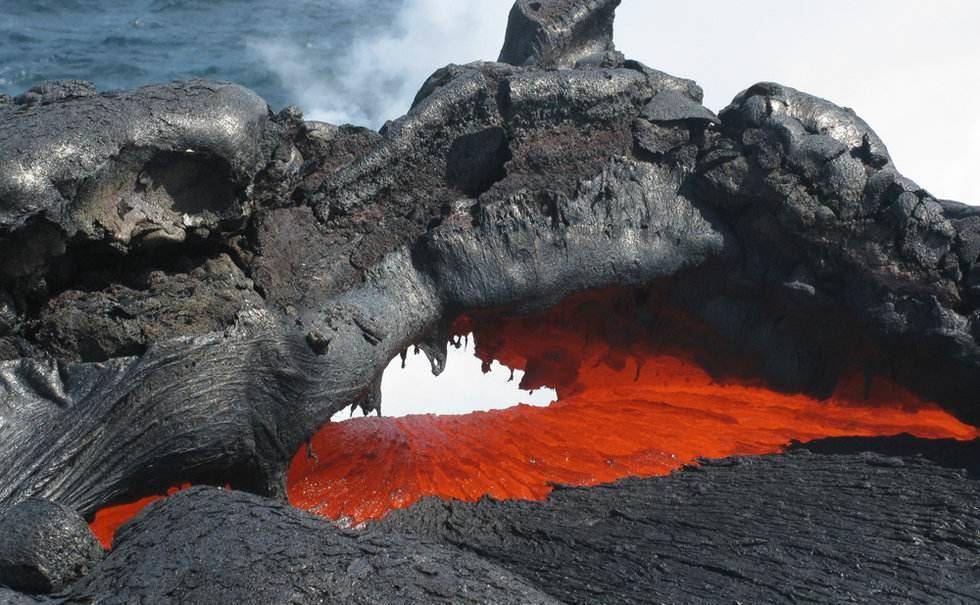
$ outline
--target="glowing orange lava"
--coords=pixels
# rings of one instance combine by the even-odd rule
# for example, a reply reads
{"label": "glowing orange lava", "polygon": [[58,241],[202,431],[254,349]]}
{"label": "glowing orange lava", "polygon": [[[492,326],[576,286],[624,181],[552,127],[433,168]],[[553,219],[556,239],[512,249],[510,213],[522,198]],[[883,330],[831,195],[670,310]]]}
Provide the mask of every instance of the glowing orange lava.
{"label": "glowing orange lava", "polygon": [[[125,523],[151,503],[164,498],[164,495],[152,495],[133,502],[105,508],[98,511],[90,525],[92,531],[105,548],[111,548],[115,532]],[[190,484],[185,484],[179,487],[173,487],[167,490],[166,496],[172,495],[178,491],[188,488]]]}
{"label": "glowing orange lava", "polygon": [[[834,395],[824,400],[776,391],[745,379],[720,379],[705,372],[703,360],[722,354],[746,375],[753,375],[751,359],[743,359],[712,338],[709,330],[676,314],[658,308],[655,320],[626,292],[602,292],[574,297],[536,316],[511,317],[495,314],[460,318],[456,333],[474,332],[476,354],[487,363],[494,359],[512,368],[525,370],[521,388],[554,387],[559,400],[547,408],[525,406],[456,416],[419,415],[400,418],[363,418],[325,425],[312,439],[312,458],[304,446],[293,458],[287,482],[290,503],[330,518],[358,524],[430,496],[473,501],[482,497],[544,499],[555,483],[588,486],[627,477],[663,475],[699,459],[781,452],[790,442],[838,436],[886,436],[906,433],[925,438],[980,438],[980,431],[888,380],[855,373],[840,381]],[[152,499],[99,512],[92,527],[107,545],[116,526]]]}
{"label": "glowing orange lava", "polygon": [[976,430],[935,407],[882,407],[835,400],[822,402],[800,395],[783,395],[758,387],[734,385],[719,386],[691,362],[667,356],[646,360],[637,380],[635,366],[616,371],[599,365],[590,374],[597,384],[545,408],[527,406],[455,416],[412,416],[401,418],[361,418],[325,426],[312,441],[316,459],[308,459],[305,449],[295,456],[288,478],[290,502],[333,519],[346,519],[356,524],[408,506],[427,495],[473,501],[487,495],[497,498],[544,499],[556,483],[587,486],[631,476],[664,475],[699,458],[779,452],[793,440],[805,441],[829,436],[867,436],[909,433],[920,437],[970,439],[980,436]]}
{"label": "glowing orange lava", "polygon": [[[621,318],[637,314],[627,294],[604,294],[576,297],[538,316],[463,318],[457,325],[458,334],[474,330],[478,355],[487,363],[492,359],[526,371],[521,387],[554,386],[559,400],[547,408],[525,406],[456,416],[419,415],[400,418],[364,418],[326,425],[312,440],[312,459],[303,448],[295,457],[288,475],[289,498],[293,505],[358,525],[429,496],[473,501],[482,497],[544,499],[554,483],[589,486],[631,476],[661,476],[698,459],[781,452],[790,442],[837,436],[883,436],[909,433],[918,437],[972,439],[980,433],[934,405],[885,380],[857,376],[841,381],[833,396],[822,401],[803,395],[784,394],[745,380],[717,382],[680,347],[649,346],[650,338],[630,336],[638,328]],[[703,329],[678,319],[682,334],[669,339],[677,343],[686,339],[683,332]]]}

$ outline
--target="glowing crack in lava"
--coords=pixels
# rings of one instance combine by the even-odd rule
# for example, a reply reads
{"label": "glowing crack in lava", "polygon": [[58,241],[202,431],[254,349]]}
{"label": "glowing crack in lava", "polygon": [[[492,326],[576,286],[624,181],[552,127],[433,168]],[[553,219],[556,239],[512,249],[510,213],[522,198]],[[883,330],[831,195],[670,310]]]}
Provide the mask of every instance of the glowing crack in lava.
{"label": "glowing crack in lava", "polygon": [[167,496],[172,495],[180,490],[188,488],[191,484],[184,484],[179,487],[173,487],[167,490],[166,495],[151,495],[133,502],[104,508],[98,511],[90,525],[91,530],[106,549],[111,548],[114,535],[118,528],[150,504]]}
{"label": "glowing crack in lava", "polygon": [[[855,373],[840,382],[832,396],[824,400],[797,394],[785,394],[746,379],[717,379],[703,368],[704,351],[691,350],[689,340],[705,344],[704,328],[680,315],[667,314],[653,329],[639,321],[640,311],[627,292],[607,291],[573,297],[544,312],[530,316],[489,314],[459,318],[454,329],[457,334],[474,333],[477,355],[487,368],[493,359],[524,372],[519,388],[553,387],[559,400],[547,407],[518,406],[459,415],[417,415],[398,418],[370,417],[327,424],[312,438],[312,457],[304,446],[295,456],[288,473],[288,497],[294,505],[348,524],[360,524],[429,496],[474,500],[482,497],[544,499],[556,484],[588,486],[632,476],[661,476],[701,458],[776,453],[792,442],[837,436],[886,436],[906,433],[925,438],[977,439],[980,431],[885,379]],[[105,543],[116,528],[101,524],[103,510],[92,525]],[[110,513],[115,522],[125,514]]]}

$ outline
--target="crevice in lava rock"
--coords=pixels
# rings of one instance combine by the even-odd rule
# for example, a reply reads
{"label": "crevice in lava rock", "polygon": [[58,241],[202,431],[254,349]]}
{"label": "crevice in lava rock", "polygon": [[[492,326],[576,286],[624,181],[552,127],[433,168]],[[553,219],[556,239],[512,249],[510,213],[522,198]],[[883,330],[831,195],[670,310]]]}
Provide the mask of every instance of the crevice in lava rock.
{"label": "crevice in lava rock", "polygon": [[84,361],[103,361],[116,357],[142,355],[153,342],[180,335],[198,335],[232,326],[241,310],[261,307],[263,302],[236,247],[228,244],[230,237],[205,231],[188,233],[182,242],[161,242],[153,246],[125,251],[107,241],[72,241],[65,243],[62,253],[49,259],[45,268],[10,283],[10,291],[19,311],[19,335],[42,351],[64,359]]}
{"label": "crevice in lava rock", "polygon": [[543,499],[555,484],[593,485],[631,476],[663,475],[700,459],[781,452],[793,442],[840,436],[873,436],[909,433],[920,437],[974,439],[980,432],[881,376],[847,374],[825,400],[777,391],[758,380],[758,365],[716,333],[646,293],[612,290],[575,296],[544,312],[514,316],[501,311],[472,314],[457,319],[454,333],[474,332],[476,353],[486,363],[492,360],[526,371],[519,388],[553,387],[559,400],[548,408],[519,407],[457,416],[358,419],[324,426],[306,449],[296,454],[287,481],[291,503],[334,519],[357,524],[410,505],[427,495],[473,501],[483,497]]}
{"label": "crevice in lava rock", "polygon": [[[294,456],[285,482],[291,504],[342,522],[361,524],[429,496],[474,501],[485,496],[541,500],[558,484],[591,486],[627,477],[664,475],[705,458],[778,453],[801,441],[829,449],[827,438],[874,438],[908,434],[919,438],[969,440],[980,438],[980,431],[875,371],[884,366],[872,341],[861,339],[856,325],[842,324],[819,340],[815,329],[810,345],[849,353],[831,362],[799,349],[792,364],[823,364],[809,394],[799,391],[806,381],[789,380],[783,385],[765,379],[786,374],[753,349],[776,341],[771,334],[752,344],[751,333],[722,333],[680,305],[683,281],[669,280],[653,288],[600,290],[574,295],[545,310],[487,310],[461,315],[436,342],[422,343],[436,373],[441,371],[446,343],[472,331],[476,355],[487,365],[493,360],[523,372],[520,389],[555,388],[559,399],[546,408],[523,406],[461,415],[363,418],[325,425]],[[118,524],[154,498],[98,513],[93,527],[105,543]],[[378,403],[378,384],[350,403],[371,413]],[[775,315],[776,325],[788,325],[787,318]],[[743,316],[734,326],[753,326]],[[800,342],[808,333],[795,333],[792,342]]]}
{"label": "crevice in lava rock", "polygon": [[[244,192],[235,190],[230,164],[222,158],[205,154],[191,153],[156,152],[136,176],[133,186],[134,193],[147,197],[156,195],[162,197],[154,205],[170,205],[174,211],[191,216],[209,214],[213,219],[226,217],[229,212],[240,217],[243,213],[239,203],[244,199]],[[126,209],[120,208],[118,212],[123,215]]]}
{"label": "crevice in lava rock", "polygon": [[477,197],[506,175],[505,165],[512,157],[509,147],[505,130],[499,127],[493,127],[485,130],[459,137],[451,144],[447,156],[446,177],[450,186],[471,197]]}
{"label": "crevice in lava rock", "polygon": [[178,487],[173,487],[158,495],[150,495],[134,501],[116,505],[101,509],[95,513],[89,525],[92,532],[106,550],[111,548],[116,531],[123,525],[152,503],[163,499],[190,487],[189,483]]}

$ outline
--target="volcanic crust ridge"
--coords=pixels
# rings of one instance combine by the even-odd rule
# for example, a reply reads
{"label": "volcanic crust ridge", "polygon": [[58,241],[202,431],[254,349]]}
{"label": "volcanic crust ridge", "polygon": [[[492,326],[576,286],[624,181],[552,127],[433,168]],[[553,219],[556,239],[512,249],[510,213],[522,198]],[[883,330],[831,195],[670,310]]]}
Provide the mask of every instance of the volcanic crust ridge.
{"label": "volcanic crust ridge", "polygon": [[[377,131],[304,120],[295,107],[273,113],[257,94],[231,83],[195,80],[100,94],[89,82],[46,82],[13,99],[0,97],[0,508],[4,521],[26,506],[47,510],[55,535],[76,546],[75,583],[41,560],[25,591],[67,589],[55,602],[331,602],[596,602],[700,602],[723,592],[753,601],[820,600],[839,590],[861,599],[962,602],[978,598],[975,479],[907,458],[790,454],[589,490],[560,490],[547,503],[424,503],[357,534],[339,530],[284,505],[286,470],[294,454],[340,408],[380,411],[380,375],[390,359],[416,344],[441,372],[454,318],[487,308],[522,313],[546,308],[573,294],[612,286],[653,291],[757,360],[755,377],[775,389],[824,397],[854,369],[890,379],[975,427],[980,421],[980,208],[936,198],[898,172],[881,140],[852,110],[776,83],[753,84],[717,116],[704,106],[698,85],[624,58],[611,41],[615,0],[517,1],[499,61],[445,66],[424,82],[408,113]],[[123,530],[110,556],[87,549],[69,512],[87,519],[103,507],[186,483],[228,486],[251,494],[197,488],[153,506]],[[732,504],[773,521],[767,530],[742,525],[728,544],[716,537],[735,522]],[[8,533],[0,537],[0,584],[10,584],[3,553],[31,550]],[[873,568],[870,584],[828,573],[853,563]],[[196,563],[219,550],[229,553],[220,566],[205,570]],[[0,601],[32,603],[37,598],[0,588]],[[832,494],[821,509],[814,477]],[[712,359],[720,376],[741,370]],[[180,572],[173,586],[161,581],[169,568]]]}

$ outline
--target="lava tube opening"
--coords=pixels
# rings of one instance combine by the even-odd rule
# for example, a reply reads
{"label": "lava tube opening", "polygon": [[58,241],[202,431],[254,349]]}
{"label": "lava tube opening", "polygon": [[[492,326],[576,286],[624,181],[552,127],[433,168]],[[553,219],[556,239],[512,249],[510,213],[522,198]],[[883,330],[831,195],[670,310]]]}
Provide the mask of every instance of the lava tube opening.
{"label": "lava tube opening", "polygon": [[[581,293],[543,311],[521,315],[495,310],[458,316],[453,327],[453,339],[472,333],[477,369],[487,370],[494,361],[520,372],[520,390],[553,389],[557,400],[544,407],[524,405],[453,415],[416,414],[399,417],[366,417],[327,423],[294,456],[286,477],[289,502],[345,525],[359,525],[428,497],[473,501],[482,498],[542,500],[559,484],[590,486],[626,478],[664,475],[704,458],[779,453],[793,443],[832,437],[880,437],[907,434],[921,438],[970,440],[980,437],[980,432],[935,404],[865,367],[856,366],[841,373],[832,392],[824,397],[776,390],[760,379],[758,361],[682,311],[619,289]],[[158,496],[99,511],[91,527],[107,547],[117,526]]]}
{"label": "lava tube opening", "polygon": [[523,372],[521,389],[555,388],[558,400],[546,407],[519,406],[456,416],[418,415],[395,418],[362,418],[326,425],[311,439],[312,458],[305,448],[296,454],[288,474],[289,499],[294,505],[354,526],[430,496],[474,501],[482,497],[544,499],[556,484],[589,486],[624,478],[662,475],[703,458],[777,453],[793,442],[843,436],[889,436],[905,433],[924,438],[975,439],[980,433],[947,412],[883,377],[856,371],[842,377],[833,393],[827,398],[780,392],[746,376],[754,372],[751,360],[734,359],[732,377],[722,378],[705,370],[705,353],[690,344],[710,342],[710,330],[674,310],[659,310],[659,324],[672,326],[663,340],[643,337],[649,332],[631,292],[614,290],[576,295],[543,312],[521,316],[489,312],[458,317],[454,327],[456,334],[474,333],[476,355],[486,364],[496,361]]}

